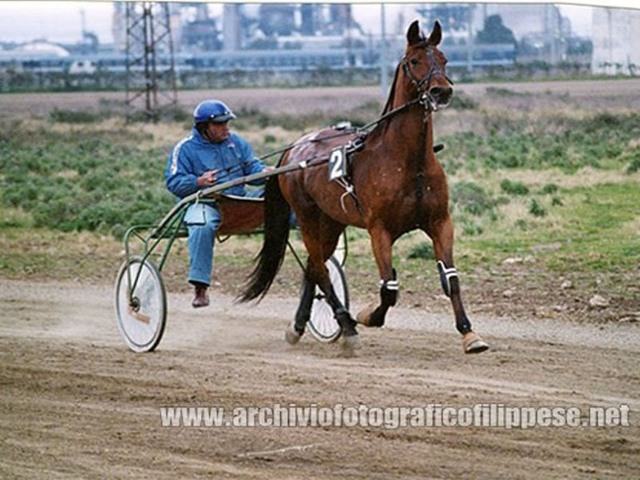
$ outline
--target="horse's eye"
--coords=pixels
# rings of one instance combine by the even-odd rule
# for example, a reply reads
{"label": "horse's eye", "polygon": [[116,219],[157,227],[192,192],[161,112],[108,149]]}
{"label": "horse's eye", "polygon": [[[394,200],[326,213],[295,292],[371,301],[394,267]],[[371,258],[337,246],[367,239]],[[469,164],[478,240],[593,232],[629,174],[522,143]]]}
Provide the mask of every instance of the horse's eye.
{"label": "horse's eye", "polygon": [[414,65],[414,66],[419,64],[420,63],[418,59],[414,58],[413,57],[410,61],[411,64]]}

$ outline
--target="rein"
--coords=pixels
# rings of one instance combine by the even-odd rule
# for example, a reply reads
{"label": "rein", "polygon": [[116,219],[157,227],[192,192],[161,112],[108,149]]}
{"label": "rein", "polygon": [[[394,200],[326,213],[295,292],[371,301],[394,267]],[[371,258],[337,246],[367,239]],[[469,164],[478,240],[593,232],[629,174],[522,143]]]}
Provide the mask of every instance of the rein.
{"label": "rein", "polygon": [[[437,103],[429,93],[428,88],[433,77],[437,74],[443,75],[452,85],[453,83],[444,73],[435,60],[432,47],[426,46],[430,62],[430,69],[427,75],[423,78],[419,80],[412,74],[406,57],[402,59],[401,63],[406,74],[412,82],[417,91],[419,96],[410,101],[383,114],[373,121],[363,126],[356,129],[347,129],[341,132],[331,136],[324,137],[318,140],[314,139],[308,140],[303,143],[293,143],[281,149],[267,154],[259,158],[264,160],[278,154],[284,153],[291,149],[295,146],[349,135],[355,133],[362,137],[367,135],[369,130],[371,130],[383,122],[409,108],[417,104],[423,105],[427,111],[427,115],[434,111],[438,110]],[[423,92],[422,87],[426,82],[427,87]]]}
{"label": "rein", "polygon": [[424,104],[424,95],[421,96],[402,105],[382,115],[375,120],[363,126],[356,129],[346,129],[339,133],[319,139],[311,139],[301,143],[292,143],[283,148],[259,157],[260,160],[264,160],[273,156],[284,153],[296,146],[340,137],[350,135],[356,132],[359,136],[366,135],[368,130],[370,130],[391,117],[396,115],[406,109],[419,103]]}
{"label": "rein", "polygon": [[[359,138],[361,143],[364,141],[371,130],[383,122],[409,108],[417,104],[422,104],[427,109],[432,108],[432,100],[429,94],[424,94],[382,115],[375,120],[361,127],[354,129],[353,128],[347,129],[333,135],[324,137],[320,139],[311,139],[301,143],[292,143],[283,148],[266,154],[258,158],[262,161],[274,156],[283,154],[297,146],[350,135],[355,133]],[[328,161],[329,157],[324,158],[320,163],[315,161],[320,157],[314,157],[308,161],[314,164],[309,166],[318,166]],[[425,95],[430,98],[425,98]]]}
{"label": "rein", "polygon": [[358,129],[364,131],[374,128],[384,121],[392,117],[416,104],[421,103],[424,105],[422,96],[420,96],[382,115],[377,119]]}
{"label": "rein", "polygon": [[[297,146],[355,134],[357,135],[359,141],[358,148],[360,147],[372,130],[382,123],[404,111],[418,104],[422,105],[425,110],[425,124],[432,112],[438,111],[437,103],[429,92],[429,86],[434,76],[438,74],[443,75],[452,85],[453,83],[444,73],[437,63],[433,51],[433,47],[426,45],[424,46],[430,61],[430,68],[428,74],[421,79],[417,79],[412,73],[406,56],[401,60],[401,64],[406,75],[410,80],[418,93],[418,96],[402,105],[384,113],[376,119],[359,128],[350,128],[340,131],[333,135],[324,137],[320,139],[311,139],[301,143],[294,142],[278,150],[266,154],[258,158],[263,161],[274,156],[283,154]],[[314,157],[307,161],[308,166],[318,166],[328,162],[329,158]],[[425,83],[427,88],[423,90]]]}

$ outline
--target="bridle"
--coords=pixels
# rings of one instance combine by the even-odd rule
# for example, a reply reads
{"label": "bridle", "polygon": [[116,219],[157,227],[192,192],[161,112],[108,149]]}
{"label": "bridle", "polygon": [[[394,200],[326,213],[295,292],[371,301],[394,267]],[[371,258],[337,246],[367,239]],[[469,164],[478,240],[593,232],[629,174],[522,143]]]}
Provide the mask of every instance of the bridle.
{"label": "bridle", "polygon": [[430,92],[431,80],[438,75],[446,79],[449,84],[453,86],[453,81],[447,76],[442,68],[435,59],[435,47],[425,42],[424,47],[429,65],[429,70],[423,78],[419,79],[412,73],[410,66],[410,62],[405,55],[401,61],[401,63],[405,74],[411,81],[418,94],[418,102],[431,111],[438,111],[438,103]]}

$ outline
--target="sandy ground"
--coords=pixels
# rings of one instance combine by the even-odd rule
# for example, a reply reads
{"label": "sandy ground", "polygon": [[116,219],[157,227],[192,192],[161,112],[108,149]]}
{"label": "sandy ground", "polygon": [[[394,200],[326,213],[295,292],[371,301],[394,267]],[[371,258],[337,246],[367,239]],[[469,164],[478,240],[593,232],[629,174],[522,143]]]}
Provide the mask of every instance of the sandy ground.
{"label": "sandy ground", "polygon": [[[394,478],[636,478],[640,469],[640,324],[576,325],[558,320],[512,321],[496,318],[473,318],[477,330],[493,345],[491,352],[465,357],[451,317],[428,316],[415,310],[394,309],[384,330],[361,330],[362,347],[354,357],[347,358],[338,344],[321,344],[307,336],[295,348],[284,343],[283,332],[295,309],[296,299],[268,296],[259,306],[234,306],[230,297],[215,292],[211,308],[193,311],[188,294],[170,294],[168,328],[156,353],[134,354],[125,347],[116,328],[112,286],[51,282],[0,281],[0,478],[301,478],[389,479]],[[530,407],[579,407],[585,421],[589,406],[607,406],[616,418],[628,405],[630,426],[505,428],[484,426],[450,427],[403,426],[395,429],[378,426],[254,427],[162,427],[160,408],[175,406],[224,407],[228,412],[237,407],[271,407],[275,404],[305,406],[423,407],[430,404],[471,408],[478,404]]]}
{"label": "sandy ground", "polygon": [[[212,307],[194,312],[187,293],[170,293],[168,329],[156,353],[135,355],[126,348],[116,326],[112,284],[87,285],[49,279],[30,282],[0,279],[0,478],[209,478],[302,479],[481,478],[637,478],[640,466],[640,322],[572,323],[570,319],[521,316],[515,321],[485,311],[471,317],[475,327],[493,347],[487,354],[464,356],[451,316],[425,312],[431,297],[425,294],[422,309],[394,309],[384,330],[361,330],[363,346],[354,357],[347,357],[337,344],[321,344],[306,336],[295,348],[284,343],[283,335],[298,302],[270,294],[259,306],[238,306],[224,293],[216,291]],[[222,407],[228,413],[239,407],[269,408],[278,405],[329,407],[423,407],[434,404],[472,410],[477,405],[536,408],[577,408],[581,412],[580,427],[539,425],[528,429],[481,426],[386,426],[210,427],[162,426],[161,407]],[[537,108],[577,108],[584,103],[594,107],[638,108],[640,78],[606,83],[596,81],[458,85],[456,91],[473,98],[483,97],[483,105],[506,102],[524,114],[531,103],[528,94],[544,96]],[[327,111],[344,111],[382,97],[379,87],[372,88],[224,90],[224,99],[234,106],[296,114],[302,102]],[[45,115],[53,109],[99,109],[104,101],[123,102],[124,93],[0,95],[0,118],[21,114]],[[613,424],[628,406],[630,426],[583,427],[590,407],[608,407]],[[179,104],[188,110],[201,99],[221,92],[181,92]],[[464,113],[450,112],[439,133],[471,119]]]}

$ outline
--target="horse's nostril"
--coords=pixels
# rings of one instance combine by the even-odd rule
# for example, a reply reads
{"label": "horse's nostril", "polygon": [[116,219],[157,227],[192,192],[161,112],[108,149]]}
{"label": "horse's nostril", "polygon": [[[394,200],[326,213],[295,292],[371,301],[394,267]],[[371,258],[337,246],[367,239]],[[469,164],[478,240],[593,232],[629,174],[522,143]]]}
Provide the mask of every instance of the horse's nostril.
{"label": "horse's nostril", "polygon": [[447,96],[451,94],[452,89],[448,87],[433,87],[430,92],[432,95],[437,96]]}
{"label": "horse's nostril", "polygon": [[453,92],[452,88],[448,87],[432,87],[429,92],[434,99],[445,102],[450,98]]}

